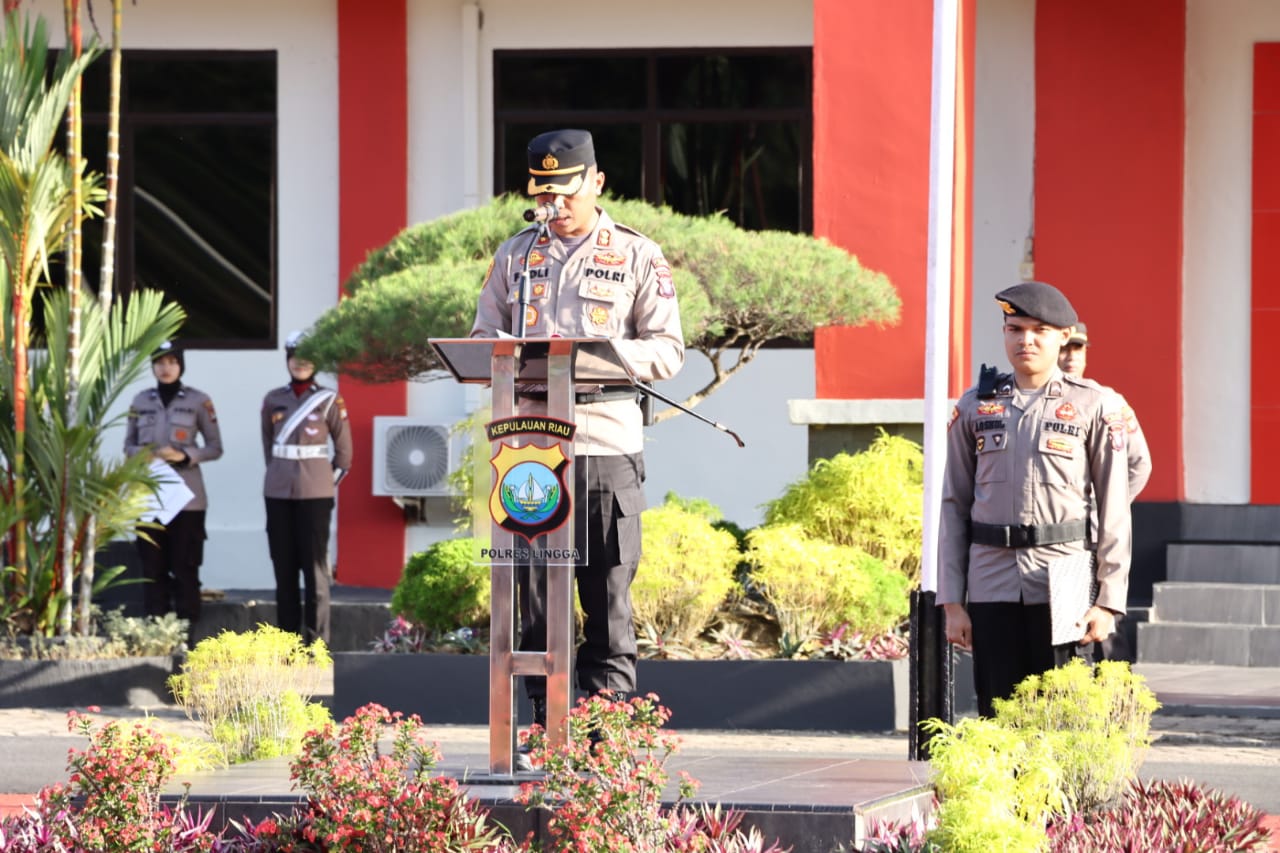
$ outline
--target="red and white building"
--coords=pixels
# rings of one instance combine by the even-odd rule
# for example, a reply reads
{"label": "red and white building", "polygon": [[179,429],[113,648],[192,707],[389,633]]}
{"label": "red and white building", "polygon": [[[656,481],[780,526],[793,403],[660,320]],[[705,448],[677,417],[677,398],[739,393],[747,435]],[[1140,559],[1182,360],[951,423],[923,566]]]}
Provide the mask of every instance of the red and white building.
{"label": "red and white building", "polygon": [[[263,523],[257,408],[267,387],[286,380],[281,342],[336,301],[340,282],[366,254],[407,225],[480,203],[494,192],[494,55],[505,50],[684,48],[802,47],[812,49],[812,228],[891,278],[903,299],[902,322],[891,328],[819,329],[813,349],[771,351],[703,406],[746,438],[746,450],[685,417],[654,427],[648,452],[651,503],[670,490],[710,499],[743,527],[760,522],[759,507],[806,470],[809,426],[835,430],[850,422],[917,422],[923,412],[932,14],[931,0],[666,0],[562,9],[513,0],[225,0],[146,0],[124,8],[128,49],[267,52],[276,65],[275,266],[272,343],[192,352],[187,379],[214,395],[228,452],[205,472],[211,499],[205,578],[214,587],[270,585]],[[970,385],[980,362],[1004,363],[992,295],[1029,272],[1066,290],[1091,331],[1090,375],[1123,391],[1142,418],[1156,467],[1142,501],[1151,539],[1189,505],[1280,503],[1280,387],[1268,381],[1272,334],[1280,335],[1280,2],[1258,0],[962,0],[950,393]],[[447,519],[409,524],[395,504],[370,487],[373,417],[408,414],[447,424],[475,407],[475,396],[447,382],[370,387],[340,381],[353,416],[358,465],[341,489],[336,538],[340,582],[391,586],[407,554],[449,533]],[[695,359],[670,391],[690,390],[706,378]],[[61,29],[61,3],[40,0],[29,5]]]}

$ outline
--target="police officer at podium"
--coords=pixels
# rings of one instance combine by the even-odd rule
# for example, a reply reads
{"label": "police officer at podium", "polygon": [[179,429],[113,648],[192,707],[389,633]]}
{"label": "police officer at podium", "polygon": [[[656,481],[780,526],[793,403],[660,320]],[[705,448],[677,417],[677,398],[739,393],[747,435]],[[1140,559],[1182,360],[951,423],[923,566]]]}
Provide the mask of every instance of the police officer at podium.
{"label": "police officer at podium", "polygon": [[[542,133],[528,142],[528,191],[550,228],[541,238],[535,225],[521,231],[498,247],[479,298],[471,336],[491,337],[516,333],[522,263],[529,248],[530,296],[524,331],[527,337],[609,337],[641,381],[673,377],[683,364],[684,346],[671,270],[659,246],[632,228],[613,221],[597,203],[606,179],[597,165],[592,136],[588,131],[569,129]],[[580,426],[575,438],[575,545],[589,560],[575,569],[578,598],[585,616],[583,644],[576,650],[576,686],[590,695],[605,691],[619,699],[635,690],[636,645],[630,591],[641,554],[640,514],[645,507],[642,413],[634,387],[577,386],[575,417]],[[534,564],[519,568],[520,651],[544,649],[546,633],[546,569]],[[534,722],[546,726],[545,677],[525,677],[525,687],[534,708]],[[520,414],[546,413],[545,389],[516,388]]]}
{"label": "police officer at podium", "polygon": [[[1024,678],[1058,666],[1113,634],[1116,615],[1125,612],[1131,551],[1127,444],[1128,434],[1120,396],[1090,380],[1066,375],[1058,366],[1059,352],[1067,343],[1078,316],[1066,297],[1052,285],[1027,281],[995,295],[1002,312],[1005,350],[1014,370],[1006,375],[984,366],[978,386],[964,392],[949,420],[939,539],[938,605],[944,608],[947,640],[972,652],[980,715],[992,716],[994,698],[1007,698]],[[1049,574],[1053,564],[1089,565],[1090,535],[1096,548],[1096,597],[1078,622],[1078,641],[1052,644]],[[1096,503],[1097,530],[1089,531],[1090,495]],[[1084,584],[1090,583],[1087,572],[1067,575]]]}

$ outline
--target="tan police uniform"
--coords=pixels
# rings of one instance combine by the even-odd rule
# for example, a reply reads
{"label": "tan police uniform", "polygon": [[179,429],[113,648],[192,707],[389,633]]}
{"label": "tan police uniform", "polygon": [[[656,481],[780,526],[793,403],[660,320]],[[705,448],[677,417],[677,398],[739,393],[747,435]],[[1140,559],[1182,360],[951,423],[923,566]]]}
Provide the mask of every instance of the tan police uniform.
{"label": "tan police uniform", "polygon": [[[555,234],[539,238],[536,226],[523,230],[500,246],[484,282],[471,335],[487,337],[513,333],[523,259],[530,247],[530,302],[525,321],[528,337],[609,337],[642,381],[671,378],[683,365],[684,345],[671,269],[657,244],[597,208],[598,219],[592,232],[571,251]],[[640,514],[645,509],[642,416],[634,388],[579,386],[575,416],[580,428],[575,437],[575,494],[590,497],[575,502],[577,547],[588,554],[589,564],[576,572],[579,599],[585,614],[584,639],[576,658],[577,684],[590,695],[602,690],[624,693],[635,690],[636,647],[629,588],[640,559]],[[520,600],[522,650],[541,649],[545,638],[545,568],[521,567]],[[545,414],[545,392],[527,388],[517,397],[520,414]],[[526,678],[526,691],[537,701],[546,693],[543,678]]]}
{"label": "tan police uniform", "polygon": [[[948,459],[943,491],[940,537],[938,603],[993,602],[1048,603],[1048,561],[1087,550],[1090,493],[1096,495],[1099,528],[1093,533],[1097,546],[1098,605],[1118,613],[1125,612],[1131,547],[1127,445],[1128,433],[1120,397],[1092,380],[1070,377],[1056,370],[1047,384],[1037,392],[1020,392],[1010,375],[1002,378],[992,399],[979,399],[976,388],[968,390],[958,402],[948,429]],[[982,544],[1004,533],[1020,545]],[[1067,540],[1039,545],[1034,538]]]}
{"label": "tan police uniform", "polygon": [[194,495],[180,512],[172,518],[162,531],[148,531],[152,543],[139,538],[138,549],[146,582],[143,592],[145,610],[150,615],[162,615],[172,610],[180,617],[194,622],[200,614],[200,591],[199,568],[203,560],[203,544],[206,538],[205,515],[208,501],[200,464],[221,458],[223,447],[214,404],[207,393],[181,383],[166,407],[156,387],[136,394],[128,411],[124,449],[127,456],[169,445],[187,455],[184,462],[168,463]]}
{"label": "tan police uniform", "polygon": [[[609,337],[641,381],[670,379],[683,365],[684,345],[670,267],[657,244],[627,226],[615,224],[606,212],[598,209],[598,222],[588,237],[571,255],[556,236],[545,236],[535,243],[530,259],[531,292],[526,327],[527,337]],[[471,335],[489,337],[512,333],[524,255],[537,236],[537,227],[529,227],[503,243],[497,251],[481,293]],[[576,416],[589,427],[575,439],[575,452],[580,455],[612,455],[640,453],[643,448],[642,417],[633,393],[622,392],[623,398],[579,405]],[[521,414],[545,414],[547,404],[534,393],[520,399]],[[596,386],[581,386],[579,400],[601,392]]]}
{"label": "tan police uniform", "polygon": [[[264,497],[292,499],[332,498],[335,493],[333,469],[350,470],[353,453],[345,403],[335,392],[312,382],[306,392],[299,398],[287,384],[268,392],[263,401],[261,429],[264,457],[267,467],[264,482]],[[301,411],[302,417],[290,425],[290,420]],[[330,439],[333,445],[332,458],[329,450]]]}
{"label": "tan police uniform", "polygon": [[[1119,396],[1091,380],[1068,376],[1055,368],[1047,383],[1035,392],[1018,390],[1011,374],[998,378],[994,394],[983,398],[972,388],[958,402],[948,428],[948,452],[940,524],[937,604],[964,604],[972,623],[973,662],[980,714],[991,716],[995,699],[1006,697],[1025,676],[1045,671],[1078,654],[1092,655],[1092,646],[1082,650],[1073,643],[1052,646],[1048,573],[1052,561],[1077,562],[1096,544],[1096,604],[1118,614],[1125,611],[1131,550],[1126,427]],[[1096,496],[1097,526],[1090,532],[1090,496]]]}
{"label": "tan police uniform", "polygon": [[[337,478],[352,466],[353,451],[346,407],[338,393],[311,381],[299,395],[289,384],[269,391],[264,398],[261,413],[261,433],[266,469],[264,480],[268,542],[276,580],[277,622],[280,628],[300,634],[305,640],[330,639],[329,594],[332,577],[328,556],[329,534]],[[299,589],[300,572],[305,590]]]}

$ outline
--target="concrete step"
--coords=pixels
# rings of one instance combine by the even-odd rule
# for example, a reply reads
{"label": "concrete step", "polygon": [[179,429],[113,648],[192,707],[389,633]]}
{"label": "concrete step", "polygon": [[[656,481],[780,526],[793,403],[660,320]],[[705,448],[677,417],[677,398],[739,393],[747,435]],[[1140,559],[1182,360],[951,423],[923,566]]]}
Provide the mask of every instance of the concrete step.
{"label": "concrete step", "polygon": [[1170,623],[1153,622],[1137,625],[1138,648],[1137,659],[1139,663],[1165,663],[1260,667],[1280,667],[1280,627],[1262,626],[1240,626],[1204,623]]}
{"label": "concrete step", "polygon": [[1167,581],[1262,584],[1280,584],[1280,543],[1198,543],[1172,542],[1167,545]]}
{"label": "concrete step", "polygon": [[1161,623],[1208,623],[1247,626],[1280,626],[1280,585],[1192,582],[1167,582],[1155,584],[1153,588],[1154,607],[1149,621]]}

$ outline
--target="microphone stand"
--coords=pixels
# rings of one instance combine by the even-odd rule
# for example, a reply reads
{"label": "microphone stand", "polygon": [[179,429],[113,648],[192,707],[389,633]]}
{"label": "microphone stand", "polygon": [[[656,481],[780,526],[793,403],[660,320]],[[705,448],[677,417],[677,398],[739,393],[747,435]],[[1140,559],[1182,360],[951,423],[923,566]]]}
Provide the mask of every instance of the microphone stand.
{"label": "microphone stand", "polygon": [[514,337],[525,338],[527,331],[527,316],[530,305],[531,291],[531,270],[530,259],[535,247],[543,238],[548,236],[548,224],[545,220],[538,223],[538,227],[532,236],[524,254],[519,282],[518,305],[518,315],[515,319],[514,328]]}
{"label": "microphone stand", "polygon": [[739,447],[745,447],[745,444],[738,434],[724,425],[698,413],[667,396],[657,391],[650,385],[640,381],[633,381],[632,385],[643,394],[650,398],[659,400],[727,434],[734,439]]}

